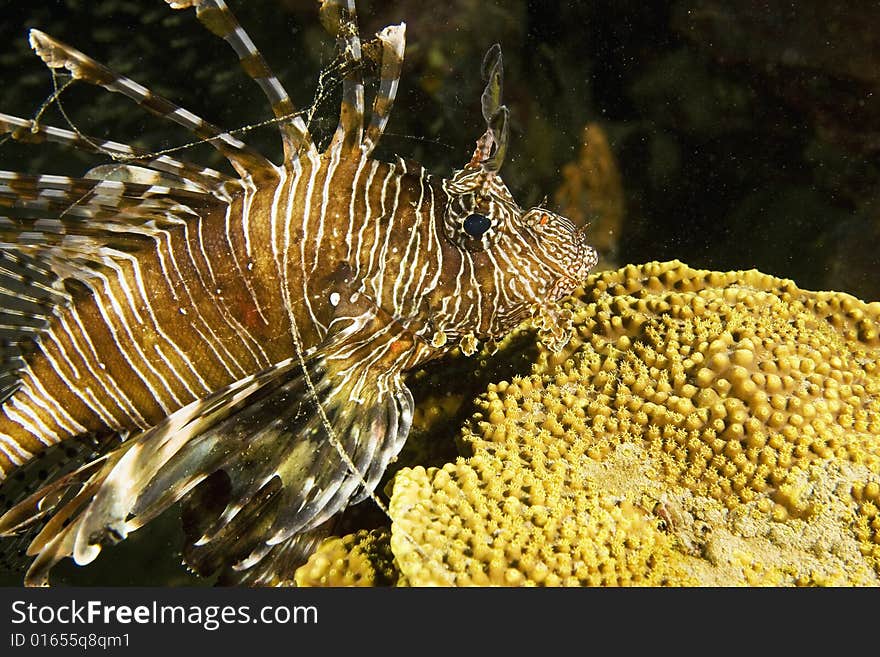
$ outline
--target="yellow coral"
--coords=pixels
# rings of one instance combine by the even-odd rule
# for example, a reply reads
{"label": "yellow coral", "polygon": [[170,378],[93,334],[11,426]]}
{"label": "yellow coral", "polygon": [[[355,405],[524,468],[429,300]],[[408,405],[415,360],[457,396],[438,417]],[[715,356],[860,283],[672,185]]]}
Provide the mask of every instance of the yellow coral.
{"label": "yellow coral", "polygon": [[475,455],[439,469],[405,469],[395,478],[391,508],[393,521],[392,548],[403,572],[412,584],[732,584],[877,583],[880,570],[880,377],[878,370],[880,303],[867,304],[843,293],[802,291],[792,283],[753,271],[724,273],[693,270],[677,261],[629,267],[592,276],[580,298],[570,303],[577,334],[562,354],[542,353],[532,375],[493,385],[479,401],[481,411],[463,433]]}
{"label": "yellow coral", "polygon": [[391,544],[399,565],[412,585],[593,585],[658,584],[691,580],[676,562],[677,555],[671,548],[674,538],[660,529],[660,519],[626,500],[602,494],[591,481],[567,482],[565,467],[554,472],[544,467],[531,474],[528,463],[516,463],[482,452],[471,459],[437,469],[414,468],[402,471],[396,478],[390,514],[395,518]]}
{"label": "yellow coral", "polygon": [[399,575],[393,564],[393,557],[390,550],[387,530],[361,531],[341,537],[333,537],[324,541],[304,565],[297,569],[294,580],[298,586],[328,586],[332,587],[347,586],[384,586],[396,584]]}

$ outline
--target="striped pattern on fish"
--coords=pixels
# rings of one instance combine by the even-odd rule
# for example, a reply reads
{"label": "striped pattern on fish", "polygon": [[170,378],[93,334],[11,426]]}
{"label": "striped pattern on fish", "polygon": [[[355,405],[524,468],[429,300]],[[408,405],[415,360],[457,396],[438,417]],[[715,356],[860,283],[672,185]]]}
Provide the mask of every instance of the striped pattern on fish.
{"label": "striped pattern on fish", "polygon": [[[222,0],[166,0],[173,8],[195,8],[201,23],[228,42],[270,103],[284,148],[283,162],[276,166],[240,139],[35,29],[30,42],[49,67],[67,69],[74,77],[127,96],[146,110],[184,126],[226,156],[238,177],[121,144],[0,114],[0,130],[26,141],[49,141],[110,156],[116,163],[95,167],[82,179],[0,172],[0,396],[0,479],[51,445],[86,435],[116,433],[122,440],[104,454],[38,489],[0,518],[0,532],[13,533],[42,525],[27,551],[36,557],[25,581],[46,584],[50,567],[68,555],[83,564],[185,496],[207,509],[185,554],[198,573],[229,567],[250,585],[277,581],[302,561],[344,507],[370,495],[409,433],[413,400],[402,374],[458,346],[469,355],[480,340],[499,339],[530,315],[539,314],[558,347],[567,337],[557,302],[583,281],[597,259],[582,230],[545,208],[520,209],[499,175],[508,143],[508,110],[501,103],[501,51],[495,45],[484,59],[482,111],[487,126],[469,163],[446,180],[402,159],[386,163],[371,157],[390,116],[403,61],[405,25],[388,26],[366,45],[359,40],[353,0],[324,0],[320,20],[336,36],[344,70],[339,124],[327,148],[319,150],[288,94]],[[380,80],[366,128],[363,71],[373,67]]]}

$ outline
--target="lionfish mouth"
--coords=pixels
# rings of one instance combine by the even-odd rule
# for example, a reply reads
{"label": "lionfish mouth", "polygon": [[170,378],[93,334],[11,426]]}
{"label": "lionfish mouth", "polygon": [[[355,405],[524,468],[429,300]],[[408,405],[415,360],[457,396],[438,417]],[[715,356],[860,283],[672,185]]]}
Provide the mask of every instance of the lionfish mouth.
{"label": "lionfish mouth", "polygon": [[572,232],[572,241],[574,242],[573,257],[566,259],[563,275],[553,286],[553,291],[561,292],[555,298],[568,295],[579,286],[584,284],[591,271],[596,265],[598,261],[598,254],[595,248],[589,245],[584,229],[579,229]]}
{"label": "lionfish mouth", "polygon": [[574,234],[577,248],[577,255],[574,261],[571,276],[576,282],[575,288],[584,283],[592,270],[598,262],[598,251],[587,243],[587,237],[584,229],[580,229]]}

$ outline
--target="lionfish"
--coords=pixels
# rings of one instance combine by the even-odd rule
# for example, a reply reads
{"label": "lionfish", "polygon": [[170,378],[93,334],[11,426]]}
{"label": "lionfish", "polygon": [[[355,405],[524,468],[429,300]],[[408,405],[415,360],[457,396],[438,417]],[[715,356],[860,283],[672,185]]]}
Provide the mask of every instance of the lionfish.
{"label": "lionfish", "polygon": [[[30,45],[49,67],[128,97],[144,109],[182,126],[218,150],[233,167],[236,177],[172,157],[3,114],[2,130],[21,140],[54,142],[111,156],[117,163],[98,166],[80,178],[0,172],[0,400],[0,480],[51,446],[87,436],[115,436],[94,457],[47,482],[0,517],[0,534],[33,533],[26,553],[34,558],[24,583],[46,586],[51,567],[67,556],[82,565],[183,498],[188,499],[199,529],[185,557],[199,574],[226,568],[247,585],[269,584],[304,561],[342,508],[374,496],[377,483],[406,440],[413,416],[413,398],[404,381],[404,373],[457,347],[470,356],[480,341],[498,340],[531,315],[558,346],[566,340],[565,314],[556,303],[582,283],[598,259],[581,228],[543,208],[521,209],[498,174],[508,146],[509,112],[501,102],[502,58],[498,44],[484,58],[481,109],[487,127],[467,165],[442,179],[401,158],[391,164],[371,157],[389,118],[403,63],[405,23],[386,27],[367,43],[360,40],[353,0],[322,0],[319,18],[337,40],[343,91],[338,126],[325,149],[317,148],[306,123],[252,41],[222,0],[165,0],[174,9],[194,8],[201,23],[229,44],[270,103],[283,145],[283,162],[277,166],[242,140],[35,28],[29,32]],[[369,120],[365,126],[364,71],[379,78]]]}

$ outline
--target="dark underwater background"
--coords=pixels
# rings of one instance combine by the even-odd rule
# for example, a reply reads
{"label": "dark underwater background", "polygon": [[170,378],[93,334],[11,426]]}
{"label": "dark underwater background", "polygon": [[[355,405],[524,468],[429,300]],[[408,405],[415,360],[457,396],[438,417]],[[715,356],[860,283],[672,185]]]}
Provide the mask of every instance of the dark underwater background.
{"label": "dark underwater background", "polygon": [[[504,99],[512,115],[510,147],[502,174],[521,205],[545,204],[589,224],[603,258],[599,268],[677,258],[694,267],[721,270],[753,268],[795,281],[801,289],[845,291],[868,301],[880,300],[880,5],[876,2],[705,0],[640,1],[458,0],[375,0],[358,3],[362,39],[388,24],[407,22],[407,50],[398,98],[377,156],[386,160],[398,156],[418,161],[439,176],[465,165],[483,128],[479,107],[482,54],[496,41],[503,47],[505,71]],[[0,111],[32,119],[53,92],[53,77],[27,45],[27,27],[39,28],[213,122],[231,130],[265,121],[272,116],[258,88],[241,72],[231,48],[200,26],[193,11],[173,11],[161,0],[1,0],[0,5]],[[317,0],[227,0],[299,107],[310,112],[312,132],[326,140],[336,126],[339,88],[333,73],[333,42],[318,22]],[[154,150],[183,147],[175,156],[224,167],[210,147],[194,146],[187,132],[143,112],[124,98],[81,83],[70,86],[42,117],[45,123],[66,128],[69,120],[85,133]],[[196,583],[179,566],[179,531],[173,521],[143,530],[84,570],[65,564],[54,573],[61,583],[164,584]],[[0,169],[79,176],[102,160],[51,145],[29,145],[6,141],[0,144]],[[242,137],[278,162],[281,142],[272,126],[245,131]],[[19,583],[20,573],[0,574],[0,583]]]}

